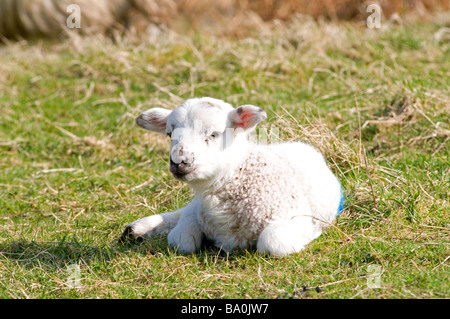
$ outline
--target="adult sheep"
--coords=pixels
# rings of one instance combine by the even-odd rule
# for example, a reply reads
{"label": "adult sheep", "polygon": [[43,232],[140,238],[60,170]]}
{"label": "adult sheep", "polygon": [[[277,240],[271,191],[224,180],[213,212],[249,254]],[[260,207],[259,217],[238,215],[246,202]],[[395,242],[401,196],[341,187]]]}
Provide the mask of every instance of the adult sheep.
{"label": "adult sheep", "polygon": [[243,105],[236,108],[223,101],[206,97],[189,99],[172,111],[160,108],[151,108],[135,119],[138,125],[148,130],[166,134],[171,137],[170,170],[174,177],[189,184],[196,195],[187,206],[175,211],[146,217],[128,224],[121,239],[153,236],[168,233],[168,243],[184,253],[194,253],[200,246],[204,237],[213,241],[215,245],[229,252],[233,247],[247,248],[256,246],[258,252],[278,256],[283,256],[300,251],[310,242],[321,234],[324,227],[329,226],[342,209],[343,199],[340,183],[328,167],[322,155],[309,145],[299,142],[264,145],[252,144],[246,136],[260,122],[266,119],[267,115],[261,108],[251,105]]}
{"label": "adult sheep", "polygon": [[[71,31],[83,34],[92,34],[99,33],[107,34],[116,31],[124,31],[126,27],[138,24],[136,20],[142,19],[145,25],[167,21],[177,12],[177,3],[173,0],[46,0],[0,0],[0,40],[42,37],[50,38],[59,36]],[[79,25],[71,26],[68,22],[72,23],[76,21],[72,14],[76,15],[77,11],[75,7],[79,9]]]}

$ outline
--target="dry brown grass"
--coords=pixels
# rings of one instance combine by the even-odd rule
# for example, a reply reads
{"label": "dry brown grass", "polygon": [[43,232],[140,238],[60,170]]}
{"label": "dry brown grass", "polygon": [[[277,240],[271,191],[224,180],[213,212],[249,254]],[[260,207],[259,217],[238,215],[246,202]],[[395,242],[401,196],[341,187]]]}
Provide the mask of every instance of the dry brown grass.
{"label": "dry brown grass", "polygon": [[381,0],[376,1],[360,0],[319,0],[315,1],[301,0],[291,0],[287,1],[277,0],[262,0],[258,1],[242,0],[209,1],[203,0],[177,1],[178,14],[174,16],[167,16],[164,22],[176,28],[186,28],[186,25],[195,29],[207,29],[211,28],[222,34],[238,36],[244,36],[248,30],[257,27],[261,28],[264,23],[276,20],[287,21],[300,14],[310,16],[316,19],[341,20],[357,20],[364,21],[369,15],[366,11],[368,5],[375,3],[380,5],[384,18],[388,19],[395,15],[401,17],[407,15],[417,15],[421,17],[428,17],[431,12],[450,10],[450,0]]}
{"label": "dry brown grass", "polygon": [[188,16],[192,21],[196,17],[206,15],[219,20],[224,17],[235,16],[239,14],[252,12],[256,14],[266,21],[277,19],[286,20],[298,13],[309,15],[315,18],[325,17],[329,19],[344,20],[359,18],[366,15],[366,9],[369,4],[378,3],[381,7],[386,17],[390,17],[393,13],[402,14],[415,12],[421,14],[438,10],[446,10],[450,9],[450,2],[447,0],[414,0],[410,1],[404,0],[380,0],[376,1],[360,0],[319,0],[315,1],[301,0],[291,0],[287,1],[277,0],[262,0],[258,1],[242,0],[229,0],[212,2],[203,0],[188,0],[184,1],[177,1],[179,9],[182,13]]}

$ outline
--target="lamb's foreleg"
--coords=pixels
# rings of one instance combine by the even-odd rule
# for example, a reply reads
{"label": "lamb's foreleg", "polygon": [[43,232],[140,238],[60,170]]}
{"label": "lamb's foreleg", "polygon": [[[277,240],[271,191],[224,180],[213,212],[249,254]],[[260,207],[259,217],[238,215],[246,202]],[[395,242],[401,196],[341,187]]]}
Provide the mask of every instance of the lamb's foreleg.
{"label": "lamb's foreleg", "polygon": [[[122,234],[120,239],[123,243],[128,240],[135,240],[144,237],[151,237],[159,235],[168,234],[180,223],[180,220],[189,220],[191,215],[199,208],[199,202],[195,197],[189,204],[184,207],[172,212],[168,212],[156,215],[148,216],[134,221],[127,226]],[[181,224],[184,225],[185,221]]]}
{"label": "lamb's foreleg", "polygon": [[177,248],[179,252],[186,253],[194,253],[201,246],[203,238],[203,233],[200,228],[197,217],[202,208],[201,200],[197,197],[195,197],[192,202],[188,205],[181,216],[179,221],[175,228],[171,230],[168,236],[168,244],[172,246]]}

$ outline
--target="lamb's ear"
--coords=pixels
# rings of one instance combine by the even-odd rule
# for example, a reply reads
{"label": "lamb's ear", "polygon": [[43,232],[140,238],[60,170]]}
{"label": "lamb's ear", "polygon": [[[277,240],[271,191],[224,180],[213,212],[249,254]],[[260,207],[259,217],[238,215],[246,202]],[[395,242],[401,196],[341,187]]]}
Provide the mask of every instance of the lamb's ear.
{"label": "lamb's ear", "polygon": [[166,123],[169,116],[172,111],[167,109],[159,108],[153,108],[146,111],[140,115],[136,119],[136,123],[143,128],[152,131],[164,134],[166,131]]}
{"label": "lamb's ear", "polygon": [[231,127],[236,128],[241,128],[245,131],[254,127],[260,122],[265,120],[267,118],[267,114],[261,108],[251,105],[243,105],[238,107],[229,113],[228,118]]}

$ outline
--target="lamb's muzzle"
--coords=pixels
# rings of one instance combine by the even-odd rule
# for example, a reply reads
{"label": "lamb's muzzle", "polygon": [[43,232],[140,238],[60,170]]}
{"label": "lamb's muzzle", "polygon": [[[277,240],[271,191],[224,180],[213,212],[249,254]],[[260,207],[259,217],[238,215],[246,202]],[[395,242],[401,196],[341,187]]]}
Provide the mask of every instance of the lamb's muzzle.
{"label": "lamb's muzzle", "polygon": [[178,178],[182,178],[183,176],[188,174],[192,172],[193,170],[193,166],[191,163],[187,163],[183,161],[176,163],[171,158],[170,161],[170,171],[174,176]]}

